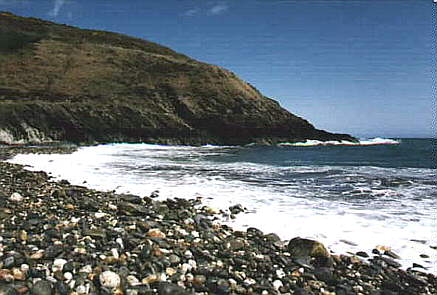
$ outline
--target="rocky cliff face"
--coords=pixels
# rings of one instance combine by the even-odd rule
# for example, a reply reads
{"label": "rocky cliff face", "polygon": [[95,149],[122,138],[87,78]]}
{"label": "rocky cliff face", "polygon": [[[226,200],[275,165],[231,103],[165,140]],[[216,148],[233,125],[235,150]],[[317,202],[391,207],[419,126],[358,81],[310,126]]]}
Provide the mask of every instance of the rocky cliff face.
{"label": "rocky cliff face", "polygon": [[254,142],[270,143],[308,139],[331,140],[355,140],[348,135],[334,134],[316,129],[307,121],[292,114],[280,107],[278,103],[264,96],[254,87],[238,78],[235,74],[222,68],[196,61],[172,50],[154,43],[114,33],[80,29],[31,18],[25,18],[2,12],[0,19],[0,143],[35,143],[53,141],[67,141],[81,143],[125,141],[123,142],[149,142],[191,144],[242,144]]}

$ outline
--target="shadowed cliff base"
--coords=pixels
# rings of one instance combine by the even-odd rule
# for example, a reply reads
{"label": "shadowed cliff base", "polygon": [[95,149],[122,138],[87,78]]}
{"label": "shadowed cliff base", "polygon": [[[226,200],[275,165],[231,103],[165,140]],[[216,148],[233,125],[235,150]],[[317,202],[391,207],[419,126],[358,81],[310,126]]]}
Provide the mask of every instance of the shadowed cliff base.
{"label": "shadowed cliff base", "polygon": [[288,112],[275,101],[264,96],[254,87],[238,78],[235,74],[222,68],[197,61],[155,43],[115,33],[81,29],[32,18],[19,17],[7,12],[0,12],[0,62],[2,66],[0,73],[0,143],[19,144],[65,141],[77,143],[130,142],[142,142],[176,144],[233,144],[292,142],[308,139],[327,140],[357,140],[347,134],[335,134],[316,129],[307,121]]}

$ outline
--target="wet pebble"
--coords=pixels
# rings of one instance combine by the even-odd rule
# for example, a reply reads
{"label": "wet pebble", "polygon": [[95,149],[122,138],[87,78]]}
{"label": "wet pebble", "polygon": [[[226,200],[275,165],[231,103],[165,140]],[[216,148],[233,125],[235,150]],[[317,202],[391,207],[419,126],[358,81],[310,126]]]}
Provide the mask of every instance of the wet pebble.
{"label": "wet pebble", "polygon": [[358,251],[357,253],[356,251],[356,255],[364,258],[368,258],[369,256],[366,252],[362,251]]}
{"label": "wet pebble", "polygon": [[385,252],[384,250],[384,255],[388,256],[394,259],[398,259],[402,258],[391,250],[386,250]]}

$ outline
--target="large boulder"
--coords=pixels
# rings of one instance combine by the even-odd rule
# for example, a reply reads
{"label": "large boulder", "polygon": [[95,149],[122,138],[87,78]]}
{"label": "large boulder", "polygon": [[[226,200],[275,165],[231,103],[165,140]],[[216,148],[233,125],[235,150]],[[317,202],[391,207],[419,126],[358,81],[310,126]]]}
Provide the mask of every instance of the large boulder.
{"label": "large boulder", "polygon": [[326,258],[330,257],[329,252],[323,244],[319,242],[314,240],[297,237],[289,241],[288,246],[288,250],[291,255],[291,257],[296,258],[302,258],[304,259],[310,257],[322,258]]}

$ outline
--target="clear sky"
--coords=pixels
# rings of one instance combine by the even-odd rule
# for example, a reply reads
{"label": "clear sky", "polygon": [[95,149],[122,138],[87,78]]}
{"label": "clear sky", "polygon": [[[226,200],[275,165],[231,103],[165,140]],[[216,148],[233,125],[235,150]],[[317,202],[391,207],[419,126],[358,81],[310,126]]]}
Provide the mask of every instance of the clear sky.
{"label": "clear sky", "polygon": [[205,0],[20,0],[0,0],[0,9],[24,16],[30,16],[81,27],[121,32],[159,43],[199,60],[227,68],[255,86],[265,95],[277,100],[288,110],[309,120],[318,128],[361,136],[414,137],[436,137],[436,4],[431,0],[232,0],[225,1]]}

